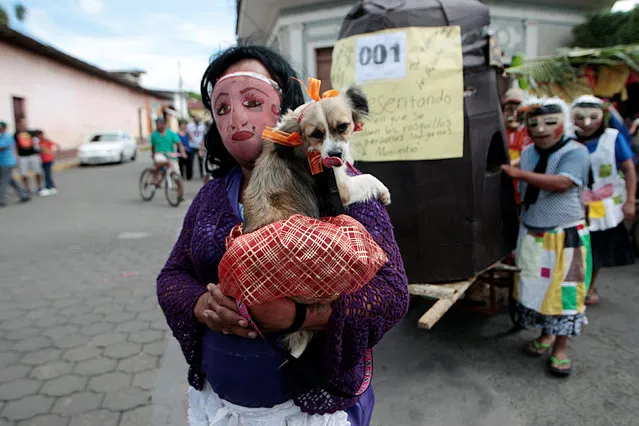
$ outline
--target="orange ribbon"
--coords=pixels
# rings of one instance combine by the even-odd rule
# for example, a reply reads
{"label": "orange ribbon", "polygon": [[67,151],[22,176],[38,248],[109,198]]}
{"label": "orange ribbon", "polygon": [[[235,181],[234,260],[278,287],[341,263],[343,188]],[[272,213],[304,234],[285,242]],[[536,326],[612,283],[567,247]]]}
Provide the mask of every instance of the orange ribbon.
{"label": "orange ribbon", "polygon": [[[266,126],[262,133],[262,139],[274,143],[289,147],[294,147],[299,146],[303,143],[301,137],[298,132],[288,133]],[[322,160],[320,152],[316,150],[307,153],[307,158],[312,176],[323,172]]]}
{"label": "orange ribbon", "polygon": [[339,91],[333,89],[326,91],[320,95],[321,80],[309,77],[308,80],[308,85],[306,85],[300,80],[296,78],[290,77],[297,81],[305,88],[306,92],[310,98],[314,101],[318,101],[321,99],[326,98],[335,97],[339,95]]}
{"label": "orange ribbon", "polygon": [[302,144],[302,139],[298,132],[288,133],[269,127],[265,127],[262,133],[262,139],[268,141],[289,147],[293,147],[298,146]]}
{"label": "orange ribbon", "polygon": [[323,172],[323,168],[321,154],[318,150],[313,150],[307,154],[307,158],[309,163],[311,174],[315,175]]}

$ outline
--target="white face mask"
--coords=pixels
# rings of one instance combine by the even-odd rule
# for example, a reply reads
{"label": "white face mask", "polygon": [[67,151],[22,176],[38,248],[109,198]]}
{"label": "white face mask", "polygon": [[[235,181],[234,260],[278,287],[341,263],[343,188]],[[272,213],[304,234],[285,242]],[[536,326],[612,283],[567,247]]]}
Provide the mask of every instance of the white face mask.
{"label": "white face mask", "polygon": [[574,107],[572,114],[573,120],[575,124],[580,130],[578,133],[582,136],[589,137],[598,131],[602,125],[604,113],[601,108],[593,107]]}
{"label": "white face mask", "polygon": [[554,113],[552,114],[548,114],[538,115],[528,118],[527,125],[530,136],[534,143],[541,148],[548,148],[560,141],[564,133],[564,113]]}

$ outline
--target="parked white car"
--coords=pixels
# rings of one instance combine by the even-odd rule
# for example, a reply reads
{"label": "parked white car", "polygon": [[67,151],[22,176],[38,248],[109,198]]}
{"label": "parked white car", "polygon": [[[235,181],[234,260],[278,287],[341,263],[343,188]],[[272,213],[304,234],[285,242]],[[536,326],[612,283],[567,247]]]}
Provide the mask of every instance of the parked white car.
{"label": "parked white car", "polygon": [[95,164],[114,163],[124,162],[128,160],[135,160],[137,153],[137,144],[134,138],[126,132],[105,132],[103,133],[97,133],[90,137],[87,142],[81,145],[78,150],[78,155],[81,165]]}

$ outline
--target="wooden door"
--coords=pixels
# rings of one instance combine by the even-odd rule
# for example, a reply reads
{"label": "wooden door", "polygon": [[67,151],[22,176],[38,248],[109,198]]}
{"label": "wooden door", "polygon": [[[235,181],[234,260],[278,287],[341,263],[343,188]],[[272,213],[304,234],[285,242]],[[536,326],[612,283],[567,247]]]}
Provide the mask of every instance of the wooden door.
{"label": "wooden door", "polygon": [[13,97],[14,124],[14,129],[18,129],[18,124],[21,120],[26,118],[25,102],[24,98],[17,97]]}
{"label": "wooden door", "polygon": [[314,76],[322,81],[321,92],[332,89],[330,77],[331,66],[332,62],[332,47],[327,48],[319,48],[315,50],[316,60],[316,72],[318,75]]}

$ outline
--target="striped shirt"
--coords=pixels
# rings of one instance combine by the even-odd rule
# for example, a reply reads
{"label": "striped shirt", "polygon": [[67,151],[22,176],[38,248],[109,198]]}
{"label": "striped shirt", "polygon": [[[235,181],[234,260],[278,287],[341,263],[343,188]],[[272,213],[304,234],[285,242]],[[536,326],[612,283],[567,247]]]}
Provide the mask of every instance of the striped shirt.
{"label": "striped shirt", "polygon": [[[528,228],[544,230],[568,226],[585,218],[585,210],[583,198],[583,187],[588,183],[589,165],[589,152],[582,144],[571,140],[563,147],[550,155],[546,171],[547,175],[555,175],[566,176],[576,184],[564,192],[554,192],[541,190],[536,203],[529,206],[527,210],[522,210],[522,223]],[[533,144],[523,150],[520,165],[521,169],[525,171],[533,171],[540,157]],[[523,200],[528,184],[522,180],[519,184]]]}

